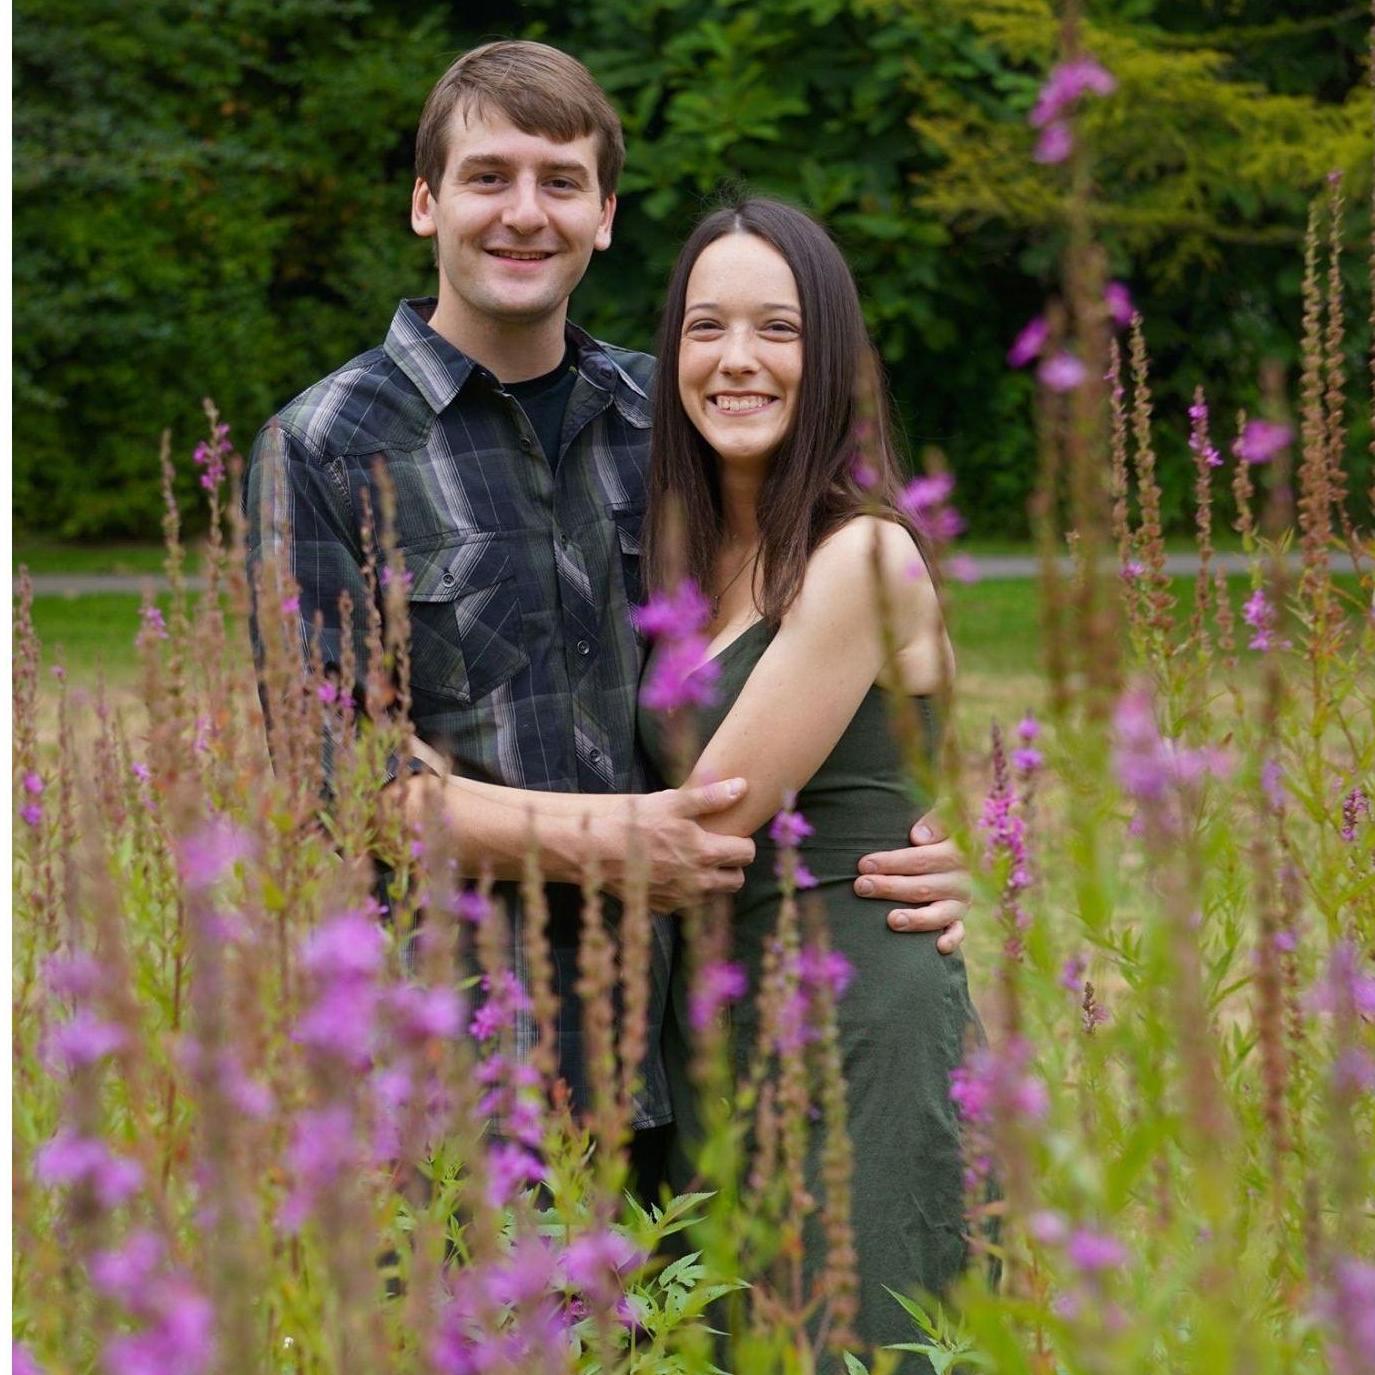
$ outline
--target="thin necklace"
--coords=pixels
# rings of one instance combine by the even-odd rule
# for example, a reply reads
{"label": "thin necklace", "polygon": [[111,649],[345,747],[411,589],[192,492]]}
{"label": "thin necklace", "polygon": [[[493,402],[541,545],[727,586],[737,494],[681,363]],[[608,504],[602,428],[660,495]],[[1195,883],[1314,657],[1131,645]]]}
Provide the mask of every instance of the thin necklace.
{"label": "thin necklace", "polygon": [[722,588],[711,599],[710,605],[713,621],[719,614],[722,601],[725,595],[740,577],[746,568],[757,561],[759,550],[757,546],[753,553],[745,560]]}

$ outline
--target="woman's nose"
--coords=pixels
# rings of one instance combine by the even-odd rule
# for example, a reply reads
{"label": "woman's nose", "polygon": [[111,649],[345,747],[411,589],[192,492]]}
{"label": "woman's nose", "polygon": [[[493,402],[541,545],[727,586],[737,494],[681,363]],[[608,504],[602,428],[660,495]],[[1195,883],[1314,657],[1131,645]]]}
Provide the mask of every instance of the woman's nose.
{"label": "woman's nose", "polygon": [[719,365],[722,371],[734,374],[756,371],[757,361],[751,338],[747,331],[735,330],[727,333],[723,341],[723,346]]}

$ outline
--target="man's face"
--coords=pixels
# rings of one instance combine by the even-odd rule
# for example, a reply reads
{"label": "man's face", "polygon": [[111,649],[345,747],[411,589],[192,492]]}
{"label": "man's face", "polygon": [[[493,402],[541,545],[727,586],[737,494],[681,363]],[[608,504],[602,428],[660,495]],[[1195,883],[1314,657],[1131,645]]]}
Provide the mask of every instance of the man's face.
{"label": "man's face", "polygon": [[562,310],[587,268],[593,250],[609,247],[616,197],[601,198],[597,172],[597,137],[593,133],[563,144],[542,135],[524,133],[497,111],[480,117],[459,108],[451,123],[447,166],[438,194],[418,179],[413,196],[412,223],[418,235],[435,238],[441,281],[441,307],[475,325],[537,323]]}

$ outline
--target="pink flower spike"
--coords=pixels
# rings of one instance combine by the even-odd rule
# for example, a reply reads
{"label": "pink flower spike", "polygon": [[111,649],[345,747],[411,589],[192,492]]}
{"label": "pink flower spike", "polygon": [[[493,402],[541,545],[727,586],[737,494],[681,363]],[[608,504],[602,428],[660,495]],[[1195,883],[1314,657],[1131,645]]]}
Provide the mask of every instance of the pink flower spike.
{"label": "pink flower spike", "polygon": [[1104,302],[1114,323],[1124,328],[1131,324],[1134,311],[1130,293],[1125,284],[1115,280],[1108,283],[1104,292]]}
{"label": "pink flower spike", "polygon": [[30,771],[25,774],[23,781],[24,790],[31,795],[37,796],[44,791],[44,783],[42,779],[37,773]]}
{"label": "pink flower spike", "polygon": [[1073,136],[1067,124],[1057,121],[1046,126],[1038,140],[1032,154],[1033,162],[1044,165],[1055,165],[1067,161],[1073,150]]}
{"label": "pink flower spike", "polygon": [[223,817],[213,816],[201,829],[184,839],[179,848],[180,867],[183,880],[191,892],[205,891],[226,877],[239,862],[252,857],[255,851],[254,841],[249,833]]}
{"label": "pink flower spike", "polygon": [[1106,97],[1116,89],[1116,80],[1104,67],[1091,57],[1083,56],[1057,65],[1051,71],[1039,93],[1037,102],[1027,119],[1033,127],[1042,128],[1058,120],[1066,110],[1087,93]]}
{"label": "pink flower spike", "polygon": [[748,989],[747,975],[742,965],[728,962],[715,962],[705,966],[698,977],[690,998],[689,1011],[690,1021],[694,1030],[700,1031],[710,1024],[720,1010],[744,997]]}
{"label": "pink flower spike", "polygon": [[1038,370],[1038,379],[1051,390],[1062,393],[1068,392],[1076,389],[1086,380],[1087,370],[1082,361],[1070,353],[1061,352],[1044,360]]}
{"label": "pink flower spike", "polygon": [[[942,568],[947,577],[953,581],[963,584],[972,584],[978,582],[981,576],[978,564],[972,556],[964,553],[955,553],[943,561]],[[925,575],[925,564],[919,565],[921,576]]]}
{"label": "pink flower spike", "polygon": [[19,815],[26,825],[35,828],[40,824],[43,818],[43,811],[41,805],[36,802],[29,802],[19,809]]}
{"label": "pink flower spike", "polygon": [[1233,447],[1233,452],[1237,457],[1250,464],[1256,465],[1268,462],[1289,446],[1293,438],[1293,432],[1288,426],[1258,419],[1247,421]]}
{"label": "pink flower spike", "polygon": [[69,1068],[76,1068],[96,1063],[122,1048],[126,1040],[126,1034],[120,1026],[100,1019],[89,1008],[81,1008],[67,1021],[53,1027],[47,1039],[47,1053],[52,1060]]}
{"label": "pink flower spike", "polygon": [[1127,1252],[1120,1242],[1108,1235],[1094,1232],[1086,1228],[1079,1228],[1070,1236],[1067,1247],[1068,1259],[1081,1271],[1087,1274],[1093,1274],[1120,1267],[1127,1260]]}
{"label": "pink flower spike", "polygon": [[163,1249],[160,1238],[152,1231],[140,1230],[131,1233],[117,1249],[98,1251],[91,1256],[88,1267],[92,1285],[99,1293],[115,1299],[127,1308],[135,1308],[146,1291],[162,1259]]}
{"label": "pink flower spike", "polygon": [[1038,356],[1044,348],[1049,336],[1049,327],[1044,315],[1036,315],[1024,326],[1015,339],[1006,356],[1008,364],[1015,368],[1021,368]]}

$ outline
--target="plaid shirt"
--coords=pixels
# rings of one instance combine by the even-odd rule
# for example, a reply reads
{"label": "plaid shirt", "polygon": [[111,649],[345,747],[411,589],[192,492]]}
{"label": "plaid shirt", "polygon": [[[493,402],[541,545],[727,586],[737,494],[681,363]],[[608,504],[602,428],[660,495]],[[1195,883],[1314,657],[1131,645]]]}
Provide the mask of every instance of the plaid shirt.
{"label": "plaid shirt", "polygon": [[[291,401],[257,437],[245,490],[250,571],[283,530],[300,596],[300,644],[307,657],[317,610],[325,625],[319,649],[326,667],[340,662],[343,634],[337,601],[346,589],[356,610],[351,629],[357,661],[363,663],[367,598],[360,516],[366,491],[374,513],[381,509],[372,469],[381,458],[395,493],[396,544],[409,576],[412,718],[416,733],[470,777],[517,788],[596,793],[644,791],[648,779],[634,739],[641,648],[627,613],[640,596],[639,559],[649,433],[650,356],[603,345],[569,324],[579,372],[565,413],[559,462],[551,467],[522,408],[494,376],[428,327],[433,299],[401,302],[382,347],[362,354]],[[656,1048],[666,995],[673,930],[666,919],[654,919],[650,1045],[636,1127],[670,1121],[667,1086]],[[577,1102],[586,1102],[573,940],[564,939],[554,951],[560,1001],[560,1066]],[[567,927],[576,891],[550,884],[551,913]],[[517,967],[520,962],[520,909],[515,885],[501,885],[512,919]],[[274,483],[263,457],[279,444],[286,482]],[[535,1031],[528,1021],[517,1028],[518,1048],[528,1053]]]}

